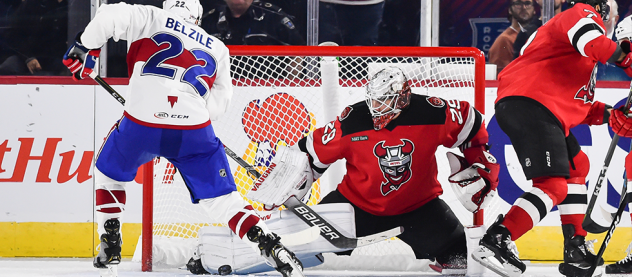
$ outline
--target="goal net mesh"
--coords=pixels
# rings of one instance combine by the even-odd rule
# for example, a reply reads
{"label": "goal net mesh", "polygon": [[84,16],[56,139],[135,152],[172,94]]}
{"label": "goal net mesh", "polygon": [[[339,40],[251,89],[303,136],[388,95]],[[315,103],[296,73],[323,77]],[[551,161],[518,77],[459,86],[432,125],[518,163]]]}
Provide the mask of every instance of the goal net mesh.
{"label": "goal net mesh", "polygon": [[[411,53],[404,56],[395,48],[341,47],[332,55],[332,47],[304,47],[305,51],[296,51],[272,55],[258,53],[254,48],[240,47],[235,51],[231,48],[231,71],[234,87],[234,95],[228,112],[212,124],[216,134],[224,144],[260,172],[264,172],[274,156],[277,145],[293,145],[314,130],[335,119],[346,106],[364,100],[365,88],[370,76],[386,66],[398,66],[404,71],[410,82],[412,93],[437,96],[446,99],[459,99],[474,103],[478,110],[483,110],[484,89],[480,83],[484,74],[476,64],[481,62],[477,52],[468,48],[456,48],[452,51],[440,47],[407,49]],[[195,245],[198,231],[202,226],[222,224],[218,222],[212,222],[202,208],[191,203],[189,192],[174,166],[164,158],[155,160],[153,180],[153,201],[153,210],[153,224],[142,228],[152,228],[153,238],[153,266],[183,266],[191,255],[191,248]],[[314,185],[305,202],[309,205],[315,205],[328,193],[335,189],[345,172],[343,160],[331,166]],[[471,225],[473,216],[455,199],[446,181],[450,171],[445,153],[449,149],[438,149],[437,154],[439,173],[438,178],[444,187],[443,199],[451,206],[464,225]],[[356,249],[353,255],[377,256],[390,255],[414,255],[407,245],[396,239]],[[239,194],[245,195],[253,183],[253,176],[228,157]],[[174,261],[161,261],[172,255],[174,251],[185,257]],[[262,204],[250,201],[255,209],[262,211]],[[457,49],[466,49],[466,55]]]}

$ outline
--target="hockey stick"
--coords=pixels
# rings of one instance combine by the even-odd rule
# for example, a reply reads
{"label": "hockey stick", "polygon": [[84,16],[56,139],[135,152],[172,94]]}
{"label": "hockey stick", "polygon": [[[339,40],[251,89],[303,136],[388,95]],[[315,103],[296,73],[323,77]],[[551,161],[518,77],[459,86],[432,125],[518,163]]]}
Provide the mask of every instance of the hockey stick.
{"label": "hockey stick", "polygon": [[119,102],[123,105],[125,104],[125,99],[115,90],[106,82],[98,75],[94,71],[89,74],[89,76],[93,79],[99,84]]}
{"label": "hockey stick", "polygon": [[[587,232],[594,233],[601,233],[607,231],[609,227],[602,226],[591,219],[591,215],[592,213],[603,182],[615,149],[619,140],[619,136],[616,134],[614,134],[607,153],[605,158],[604,165],[601,170],[596,184],[587,208],[582,226]],[[627,114],[629,110],[632,103],[632,84],[631,82],[630,90],[629,94],[624,107],[625,107],[623,112]],[[614,219],[614,215],[610,215],[610,219]]]}
{"label": "hockey stick", "polygon": [[312,226],[312,227],[293,233],[280,235],[281,239],[281,243],[286,246],[290,246],[301,245],[309,243],[317,239],[320,235],[320,228],[317,226]]}
{"label": "hockey stick", "polygon": [[[337,248],[346,249],[350,249],[374,243],[378,241],[385,240],[400,235],[403,231],[403,227],[398,227],[375,234],[358,238],[350,238],[345,236],[332,225],[309,207],[294,196],[291,196],[284,204],[286,207],[307,224],[311,226],[318,226],[321,231],[321,235]],[[248,171],[253,176],[256,181],[261,175],[253,166],[249,164],[233,152],[228,149],[227,154],[233,158],[237,163]]]}
{"label": "hockey stick", "polygon": [[[335,246],[339,248],[347,249],[370,244],[382,240],[397,236],[403,232],[403,227],[397,227],[380,233],[358,238],[350,238],[345,236],[327,221],[315,212],[308,206],[299,200],[293,195],[285,204],[288,209],[292,210],[292,212],[310,226],[315,226],[319,227],[319,234]],[[225,152],[229,156],[250,173],[257,180],[261,175],[255,168],[240,157],[233,151],[224,145]],[[95,73],[89,75],[123,105],[125,103],[125,99]]]}
{"label": "hockey stick", "polygon": [[624,191],[622,191],[622,198],[617,211],[613,220],[605,236],[602,244],[597,254],[593,263],[589,269],[589,274],[585,276],[592,276],[598,265],[599,261],[603,255],[608,244],[612,236],[614,231],[622,216],[624,210],[626,206],[632,199],[632,194],[628,194],[627,189]]}
{"label": "hockey stick", "polygon": [[[98,75],[94,71],[88,75],[93,79],[107,91],[113,97],[120,103],[123,105],[125,105],[126,100],[114,89]],[[234,160],[241,166],[247,170],[251,174],[258,173],[253,166],[250,165],[245,161],[239,157],[230,149],[224,145],[225,152],[229,156]]]}
{"label": "hockey stick", "polygon": [[283,204],[302,220],[307,224],[311,226],[318,226],[321,230],[321,235],[337,248],[346,249],[350,249],[371,244],[400,235],[403,231],[403,227],[397,227],[375,234],[357,238],[350,238],[345,236],[327,221],[315,212],[308,206],[299,200],[294,196],[292,196]]}

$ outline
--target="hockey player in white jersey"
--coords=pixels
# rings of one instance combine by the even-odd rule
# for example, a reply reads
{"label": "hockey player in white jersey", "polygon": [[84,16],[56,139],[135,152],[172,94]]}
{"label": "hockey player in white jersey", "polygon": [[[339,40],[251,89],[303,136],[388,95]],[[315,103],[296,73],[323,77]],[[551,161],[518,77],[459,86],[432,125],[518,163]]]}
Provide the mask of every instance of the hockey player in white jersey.
{"label": "hockey player in white jersey", "polygon": [[100,240],[100,251],[94,260],[94,266],[101,269],[103,275],[116,275],[116,266],[121,261],[121,219],[126,203],[125,183],[134,179],[139,166],[159,156],[167,158],[180,171],[191,194],[192,201],[202,206],[209,214],[209,221],[226,223],[233,232],[259,252],[273,267],[285,276],[302,276],[301,262],[280,243],[277,235],[269,231],[250,205],[237,192],[222,143],[215,135],[211,123],[226,111],[233,93],[230,75],[229,53],[227,47],[218,39],[209,35],[199,27],[203,9],[198,0],[166,0],[161,9],[152,6],[121,4],[101,5],[92,20],[63,57],[63,61],[73,74],[76,81],[92,74],[102,46],[110,39],[128,41],[127,61],[130,75],[127,100],[123,117],[112,128],[98,154],[94,171],[96,195],[96,215]]}

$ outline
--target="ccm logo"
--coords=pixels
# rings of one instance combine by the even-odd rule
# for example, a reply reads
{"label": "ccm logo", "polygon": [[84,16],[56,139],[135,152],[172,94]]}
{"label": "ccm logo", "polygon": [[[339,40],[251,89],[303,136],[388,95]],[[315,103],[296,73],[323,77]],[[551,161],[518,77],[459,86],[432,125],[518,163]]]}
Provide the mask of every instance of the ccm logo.
{"label": "ccm logo", "polygon": [[329,226],[325,225],[326,224],[320,220],[322,219],[319,218],[304,207],[298,207],[294,208],[301,216],[313,225],[319,227],[321,232],[330,237],[327,239],[332,240],[340,237],[339,236],[339,235],[332,230]]}
{"label": "ccm logo", "polygon": [[154,114],[155,117],[161,119],[171,118],[182,119],[186,119],[190,117],[187,115],[178,115],[174,114],[170,115],[165,112],[158,112]]}

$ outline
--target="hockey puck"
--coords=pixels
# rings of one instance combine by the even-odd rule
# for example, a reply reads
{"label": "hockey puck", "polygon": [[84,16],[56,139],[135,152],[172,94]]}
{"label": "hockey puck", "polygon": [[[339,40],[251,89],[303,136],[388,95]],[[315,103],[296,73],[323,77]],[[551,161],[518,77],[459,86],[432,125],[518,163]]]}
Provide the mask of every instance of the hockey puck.
{"label": "hockey puck", "polygon": [[218,268],[218,274],[224,276],[224,275],[228,275],[232,273],[232,269],[230,265],[223,265]]}

